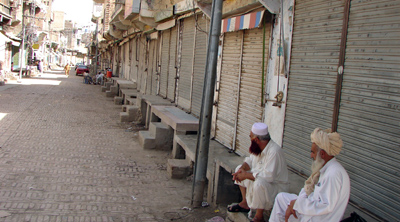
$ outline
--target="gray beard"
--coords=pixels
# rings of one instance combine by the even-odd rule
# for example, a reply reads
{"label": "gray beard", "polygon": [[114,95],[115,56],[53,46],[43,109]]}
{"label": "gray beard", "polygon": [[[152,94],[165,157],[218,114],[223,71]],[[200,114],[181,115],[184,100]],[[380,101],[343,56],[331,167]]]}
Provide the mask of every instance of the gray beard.
{"label": "gray beard", "polygon": [[311,169],[312,173],[310,174],[314,174],[316,172],[320,171],[320,170],[323,166],[325,162],[320,156],[320,153],[318,152],[316,159],[312,161]]}

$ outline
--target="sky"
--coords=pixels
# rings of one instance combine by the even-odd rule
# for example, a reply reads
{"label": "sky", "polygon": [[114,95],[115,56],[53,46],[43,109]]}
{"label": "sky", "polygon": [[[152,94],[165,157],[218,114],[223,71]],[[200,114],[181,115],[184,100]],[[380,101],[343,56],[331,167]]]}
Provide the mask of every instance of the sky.
{"label": "sky", "polygon": [[53,3],[53,11],[63,11],[66,13],[65,18],[67,20],[72,20],[79,24],[80,25],[87,25],[92,24],[91,19],[92,16],[93,0],[55,0]]}

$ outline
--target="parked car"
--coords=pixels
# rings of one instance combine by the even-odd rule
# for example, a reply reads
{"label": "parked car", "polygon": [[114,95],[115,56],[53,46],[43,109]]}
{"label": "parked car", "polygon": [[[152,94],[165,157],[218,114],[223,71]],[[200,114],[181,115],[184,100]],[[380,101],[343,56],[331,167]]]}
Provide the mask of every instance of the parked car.
{"label": "parked car", "polygon": [[76,63],[75,67],[75,71],[78,67],[78,66],[85,65],[82,63]]}
{"label": "parked car", "polygon": [[78,74],[82,75],[86,72],[89,73],[89,69],[88,66],[83,65],[79,65],[78,67],[77,65],[76,71],[76,75],[80,75]]}

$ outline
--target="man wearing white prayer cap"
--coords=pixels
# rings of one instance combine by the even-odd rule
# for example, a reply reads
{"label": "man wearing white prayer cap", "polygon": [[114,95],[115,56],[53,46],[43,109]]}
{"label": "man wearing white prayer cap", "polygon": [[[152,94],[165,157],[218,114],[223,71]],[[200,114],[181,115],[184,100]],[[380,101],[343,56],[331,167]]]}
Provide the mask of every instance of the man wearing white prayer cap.
{"label": "man wearing white prayer cap", "polygon": [[242,196],[242,201],[238,204],[228,206],[228,211],[233,212],[247,212],[251,209],[257,210],[253,220],[254,222],[264,221],[263,214],[264,210],[271,210],[276,195],[280,192],[287,191],[288,187],[288,172],[284,154],[280,146],[271,140],[267,125],[264,123],[254,123],[251,130],[250,135],[251,144],[249,150],[250,156],[245,158],[244,163],[236,168],[236,171],[233,175],[233,179],[240,189]]}
{"label": "man wearing white prayer cap", "polygon": [[334,158],[340,153],[343,143],[338,133],[332,133],[330,129],[324,130],[317,128],[311,133],[311,157],[313,161],[311,168],[311,176],[305,181],[305,185],[300,192],[298,196],[294,194],[284,193],[279,193],[276,198],[272,212],[269,221],[272,222],[291,221],[289,222],[297,221],[318,222],[323,221],[332,222],[336,222],[340,221],[344,213],[348,203],[350,194],[350,182],[348,174],[341,164]]}

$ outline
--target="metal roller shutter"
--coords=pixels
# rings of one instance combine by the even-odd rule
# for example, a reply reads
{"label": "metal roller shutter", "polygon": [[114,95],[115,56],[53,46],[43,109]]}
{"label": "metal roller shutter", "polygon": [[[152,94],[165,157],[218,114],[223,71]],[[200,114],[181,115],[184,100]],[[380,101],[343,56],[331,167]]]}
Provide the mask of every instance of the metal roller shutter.
{"label": "metal roller shutter", "polygon": [[150,40],[148,43],[148,52],[147,69],[146,88],[146,94],[153,94],[153,79],[157,78],[156,77],[156,73],[153,71],[154,67],[154,53],[156,42],[156,40]]}
{"label": "metal roller shutter", "polygon": [[194,68],[193,79],[192,93],[191,102],[191,111],[195,116],[199,117],[200,115],[201,106],[204,80],[205,68],[207,53],[208,33],[209,25],[210,21],[208,20],[206,16],[201,16],[204,14],[197,14],[197,26],[195,46]]}
{"label": "metal roller shutter", "polygon": [[192,81],[193,65],[194,52],[195,42],[195,21],[194,17],[190,17],[183,20],[183,27],[181,43],[182,45],[181,50],[181,57],[179,73],[178,86],[178,105],[184,109],[190,112],[190,98]]}
{"label": "metal roller shutter", "polygon": [[176,101],[175,100],[176,76],[176,66],[177,38],[177,28],[176,26],[172,28],[171,29],[170,45],[169,52],[169,58],[168,77],[168,78],[167,98],[172,101]]}
{"label": "metal roller shutter", "polygon": [[129,42],[128,42],[124,44],[124,61],[123,59],[124,63],[124,75],[125,79],[129,79],[130,77],[130,69],[129,52]]}
{"label": "metal roller shutter", "polygon": [[371,211],[389,221],[398,221],[400,217],[400,178],[398,172],[400,160],[400,41],[400,1],[381,1],[360,0],[351,2],[348,29],[346,55],[344,66],[341,101],[339,112],[338,131],[342,136],[344,141],[343,154],[338,157],[348,171],[351,179],[351,199],[356,202],[362,207]]}
{"label": "metal roller shutter", "polygon": [[161,57],[161,72],[159,78],[160,83],[160,87],[159,94],[164,97],[167,97],[167,90],[168,76],[170,55],[170,41],[171,31],[170,29],[162,32],[162,36]]}
{"label": "metal roller shutter", "polygon": [[147,55],[148,57],[147,45],[148,43],[144,34],[139,40],[139,55],[138,53],[139,59],[139,66],[140,86],[140,91],[142,94],[146,94],[146,83],[147,73],[146,69],[147,65]]}
{"label": "metal roller shutter", "polygon": [[152,66],[152,79],[151,94],[156,96],[158,87],[157,84],[158,75],[157,77],[158,71],[158,58],[159,53],[158,48],[159,44],[159,40],[158,38],[152,41],[154,41],[154,46],[151,66]]}
{"label": "metal roller shutter", "polygon": [[[263,27],[250,30],[244,30],[244,36],[242,64],[242,68],[240,82],[239,107],[238,108],[235,150],[242,155],[249,154],[248,150],[250,145],[249,134],[253,123],[262,121],[263,110],[262,103],[262,75],[265,76],[267,64],[264,67],[264,73],[262,69],[263,67],[262,60],[263,62]],[[270,24],[267,24],[265,28],[265,57],[264,61],[267,63],[268,61],[270,29]]]}
{"label": "metal roller shutter", "polygon": [[216,132],[215,139],[230,148],[233,148],[233,143],[235,132],[235,122],[237,114],[238,83],[239,70],[240,68],[242,31],[226,33],[224,35],[222,54],[222,61],[219,88],[216,127]]}
{"label": "metal roller shutter", "polygon": [[288,165],[305,174],[310,174],[310,134],[316,127],[325,128],[331,128],[335,91],[341,36],[344,14],[344,1],[330,0],[296,0],[295,2],[291,60],[288,89],[286,112],[283,139],[283,147],[285,152]]}
{"label": "metal roller shutter", "polygon": [[137,65],[136,56],[136,37],[130,41],[131,48],[130,53],[131,60],[130,73],[131,71],[130,79],[133,80],[137,81],[138,78],[137,73],[137,68],[136,63]]}

